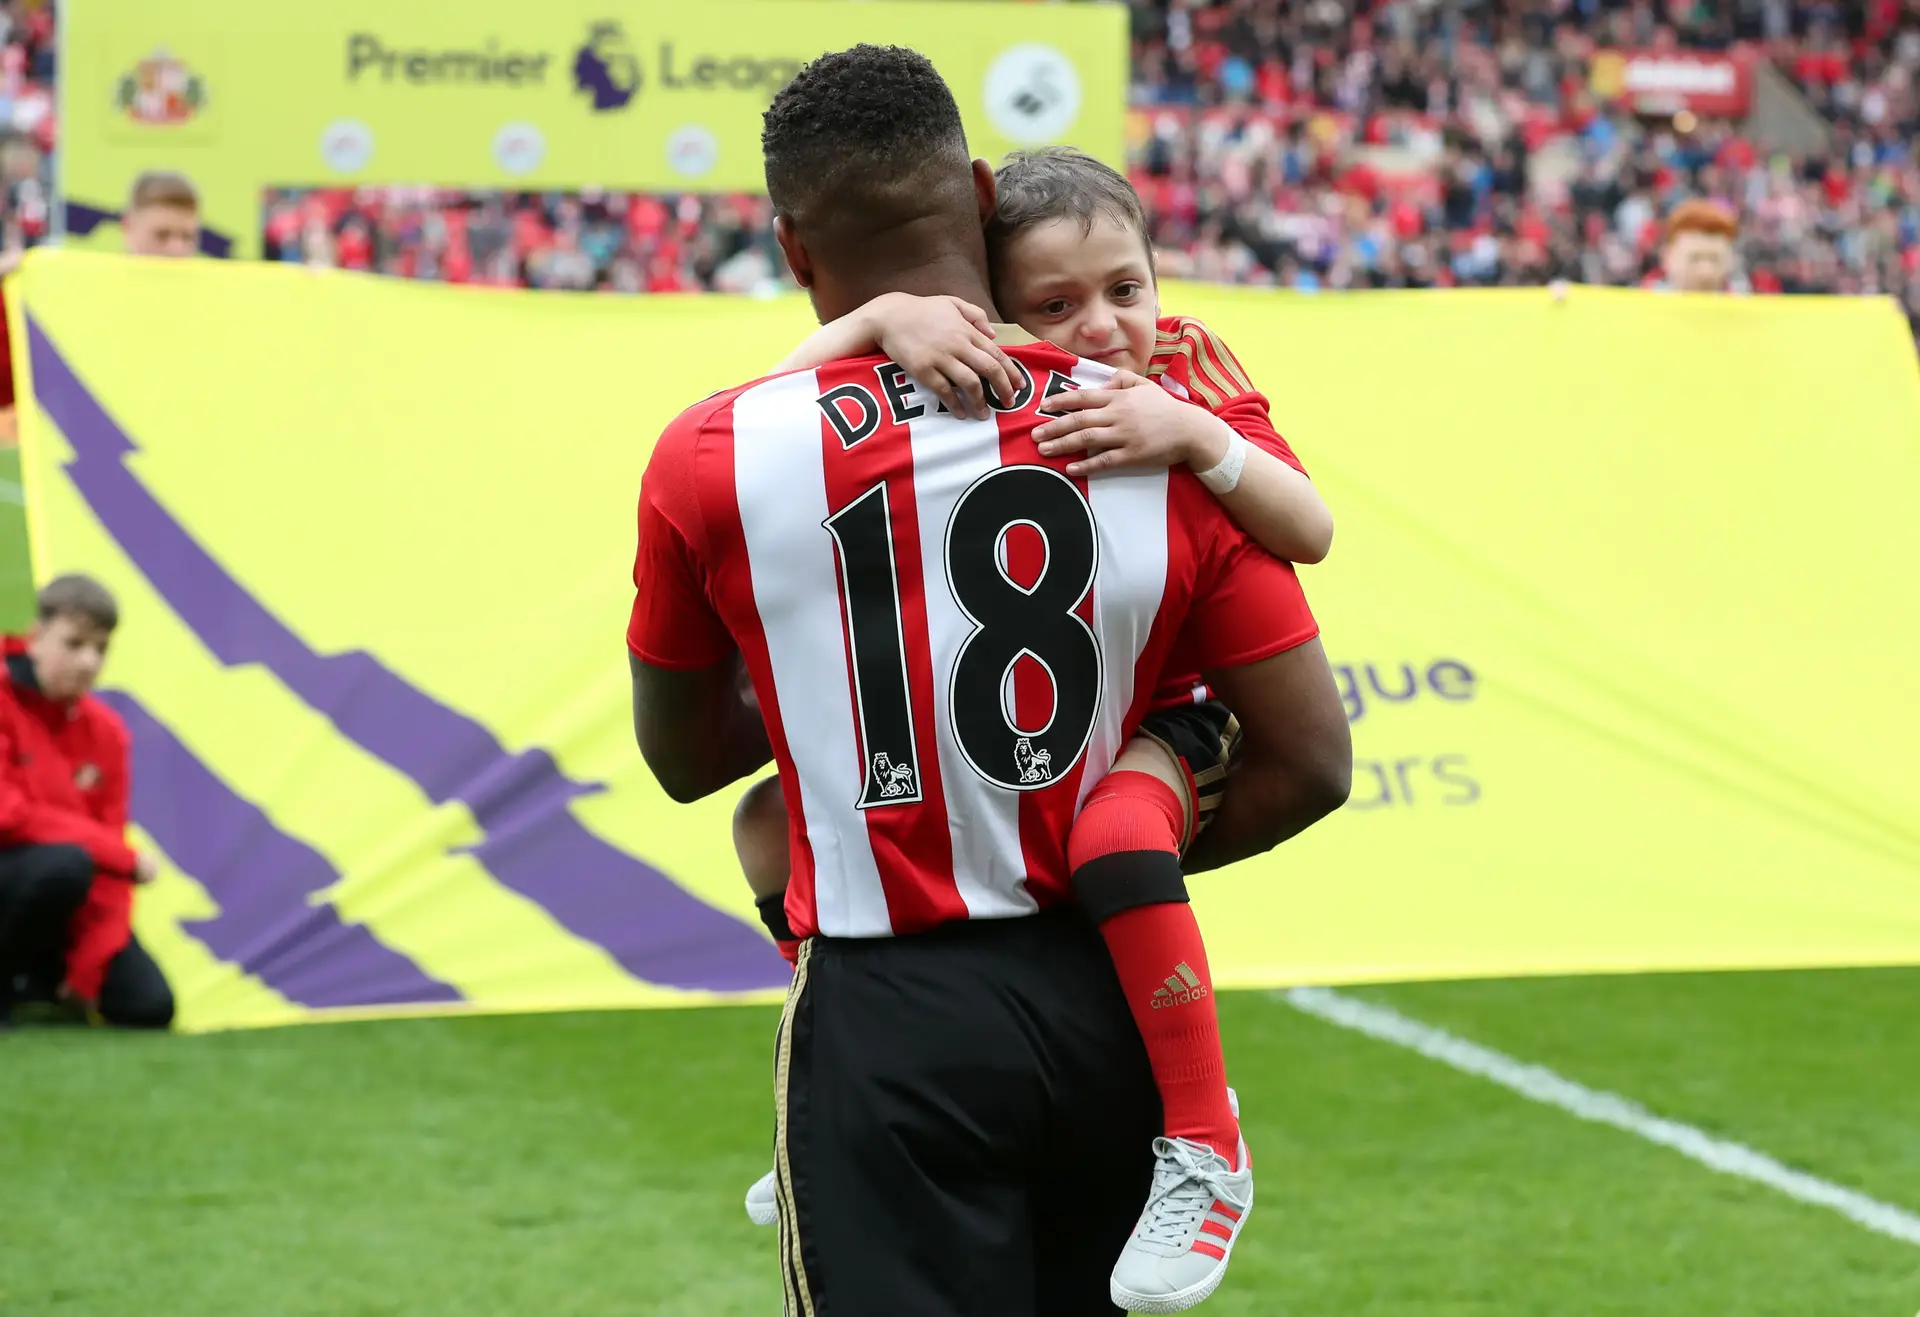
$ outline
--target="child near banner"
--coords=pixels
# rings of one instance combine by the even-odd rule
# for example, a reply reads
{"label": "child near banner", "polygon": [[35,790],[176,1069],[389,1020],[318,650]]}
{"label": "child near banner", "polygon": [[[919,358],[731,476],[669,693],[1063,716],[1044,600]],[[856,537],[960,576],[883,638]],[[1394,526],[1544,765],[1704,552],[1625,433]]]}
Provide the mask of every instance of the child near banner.
{"label": "child near banner", "polygon": [[[187,176],[171,171],[145,171],[134,182],[122,220],[125,251],[133,255],[178,258],[197,254],[200,229],[198,193]],[[0,441],[13,442],[17,434],[16,397],[8,319],[0,312]],[[19,267],[25,251],[14,249],[0,254],[0,278],[14,273]]]}
{"label": "child near banner", "polygon": [[1730,209],[1708,200],[1691,199],[1678,205],[1665,222],[1665,242],[1661,254],[1661,278],[1654,286],[1685,292],[1750,292],[1745,280],[1736,278],[1735,243],[1739,227]]}
{"label": "child near banner", "polygon": [[[996,174],[999,202],[987,229],[997,307],[1031,334],[1118,372],[1095,388],[1054,380],[1048,409],[1062,416],[1032,433],[1042,455],[1084,452],[1066,471],[1076,479],[1129,467],[1187,465],[1252,536],[1277,557],[1318,563],[1331,547],[1332,517],[1294,453],[1272,426],[1267,403],[1223,342],[1195,318],[1158,315],[1154,263],[1139,196],[1122,174],[1070,147],[1016,153]],[[1186,901],[1136,906],[1101,920],[1097,892],[1104,875],[1132,872],[1147,851],[1177,872],[1221,801],[1239,733],[1236,720],[1193,673],[1169,673],[1136,737],[1085,800],[1068,843],[1076,893],[1098,922],[1146,1046],[1165,1112],[1165,1140],[1154,1189],[1164,1222],[1148,1211],[1114,1274],[1114,1298],[1134,1311],[1173,1311],[1197,1302],[1217,1284],[1252,1197],[1251,1172],[1224,1066],[1205,945]],[[993,413],[983,389],[1002,399],[1017,396],[1015,366],[996,348],[986,312],[955,299],[892,294],[816,331],[779,369],[807,368],[874,351],[884,353],[958,416],[985,420]],[[752,787],[735,815],[735,842],[764,921],[787,953],[795,948],[782,909],[788,874],[788,819],[776,779]],[[748,1213],[763,1224],[774,1216],[772,1185],[764,1178],[748,1196]],[[1209,1203],[1234,1209],[1207,1226]]]}
{"label": "child near banner", "polygon": [[198,192],[191,180],[177,172],[156,170],[143,173],[134,182],[122,220],[124,248],[129,255],[181,258],[197,255],[200,247],[200,204]]}
{"label": "child near banner", "polygon": [[151,881],[157,870],[153,856],[135,851],[126,841],[130,773],[128,732],[118,716],[92,693],[118,620],[117,603],[103,586],[86,576],[70,575],[54,579],[38,593],[37,619],[25,636],[4,639],[5,678],[0,679],[0,1024],[6,1021],[16,1000],[60,998],[84,1006],[96,1020],[131,1027],[166,1028],[174,1015],[173,995],[157,965],[131,933],[133,886]]}

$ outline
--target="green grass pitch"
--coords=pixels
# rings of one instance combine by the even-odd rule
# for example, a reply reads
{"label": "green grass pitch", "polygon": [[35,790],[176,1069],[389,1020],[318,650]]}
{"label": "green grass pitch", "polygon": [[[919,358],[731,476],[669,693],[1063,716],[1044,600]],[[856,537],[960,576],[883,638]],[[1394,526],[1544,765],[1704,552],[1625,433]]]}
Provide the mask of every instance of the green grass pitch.
{"label": "green grass pitch", "polygon": [[[747,1008],[319,1026],[194,1038],[149,1038],[45,1027],[0,1040],[1,1313],[9,1317],[484,1317],[509,1314],[769,1317],[780,1309],[773,1235],[746,1223],[739,1198],[769,1159],[772,1010]],[[1202,1311],[1221,1317],[1910,1317],[1920,1305],[1920,1250],[1613,1129],[1588,1124],[1416,1055],[1305,1016],[1268,993],[1221,996],[1231,1076],[1241,1090],[1259,1177],[1258,1205],[1224,1288]],[[1446,983],[1357,993],[1911,1211],[1920,1198],[1920,970]]]}

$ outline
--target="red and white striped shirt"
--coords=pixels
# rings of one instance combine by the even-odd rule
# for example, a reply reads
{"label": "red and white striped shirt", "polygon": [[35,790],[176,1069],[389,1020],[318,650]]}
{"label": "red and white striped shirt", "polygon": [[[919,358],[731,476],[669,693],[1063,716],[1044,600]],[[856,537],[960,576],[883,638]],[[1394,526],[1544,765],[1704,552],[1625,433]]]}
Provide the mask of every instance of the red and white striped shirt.
{"label": "red and white striped shirt", "polygon": [[955,919],[1024,916],[1068,896],[1067,836],[1075,811],[1133,732],[1166,665],[1199,671],[1250,663],[1309,641],[1318,631],[1292,569],[1255,547],[1189,473],[1157,470],[1072,481],[1030,439],[1045,396],[1110,378],[1109,369],[1030,341],[1008,349],[1026,375],[1020,395],[992,421],[958,420],[888,360],[870,356],[765,379],[709,398],[679,416],[658,443],[643,482],[629,647],[645,663],[699,669],[743,654],[765,718],[792,823],[787,916],[796,934],[862,937],[918,932]]}

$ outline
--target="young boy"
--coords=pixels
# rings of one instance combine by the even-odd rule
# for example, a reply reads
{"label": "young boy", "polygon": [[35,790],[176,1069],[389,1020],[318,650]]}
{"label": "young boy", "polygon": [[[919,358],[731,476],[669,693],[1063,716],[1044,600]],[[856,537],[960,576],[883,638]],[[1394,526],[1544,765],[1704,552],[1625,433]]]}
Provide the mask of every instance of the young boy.
{"label": "young boy", "polygon": [[[1139,198],[1123,176],[1078,151],[1056,148],[1015,154],[997,173],[998,205],[987,231],[998,308],[1034,336],[1119,371],[1109,385],[1059,395],[1048,408],[1062,415],[1033,433],[1042,453],[1085,452],[1067,471],[1077,477],[1128,466],[1188,464],[1250,534],[1278,557],[1319,562],[1331,546],[1331,515],[1269,419],[1267,404],[1224,345],[1196,319],[1158,316],[1152,257]],[[1205,949],[1190,906],[1182,902],[1132,908],[1099,923],[1142,1036],[1166,1112],[1153,1198],[1114,1274],[1113,1299],[1130,1310],[1168,1312],[1195,1305],[1217,1286],[1252,1199],[1251,1173],[1224,1069]],[[1174,868],[1219,805],[1239,732],[1231,713],[1190,673],[1168,673],[1138,734],[1084,803],[1068,842],[1075,890],[1084,895],[1122,865],[1163,864]],[[817,331],[777,369],[795,369],[882,351],[960,416],[990,416],[981,389],[1012,397],[1012,368],[995,346],[985,312],[954,299],[889,295]],[[795,949],[783,917],[789,823],[776,780],[752,787],[735,814],[735,843],[764,922],[789,954]],[[764,1179],[748,1194],[748,1214],[764,1224],[774,1219],[772,1185]]]}
{"label": "young boy", "polygon": [[29,996],[50,996],[56,988],[108,1023],[162,1029],[172,1021],[174,1002],[165,978],[131,933],[132,888],[156,876],[155,859],[132,849],[125,840],[129,792],[129,736],[118,715],[91,694],[117,621],[117,607],[108,590],[87,576],[60,576],[40,591],[36,622],[25,637],[6,637],[0,685],[0,1020],[6,1015],[17,986]]}
{"label": "young boy", "polygon": [[199,197],[191,181],[181,173],[155,170],[142,173],[132,187],[122,221],[124,248],[128,254],[174,258],[197,256],[200,236]]}

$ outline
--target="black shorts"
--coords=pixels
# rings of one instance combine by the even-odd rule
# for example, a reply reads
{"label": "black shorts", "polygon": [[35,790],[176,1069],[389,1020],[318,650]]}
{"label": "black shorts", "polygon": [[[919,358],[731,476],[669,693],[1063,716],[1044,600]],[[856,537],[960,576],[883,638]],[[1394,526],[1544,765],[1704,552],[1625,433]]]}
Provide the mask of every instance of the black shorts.
{"label": "black shorts", "polygon": [[1024,918],[964,922],[909,937],[847,940],[814,938],[804,944],[781,1023],[776,1055],[777,1193],[786,1317],[1107,1317],[1110,1273],[1147,1198],[1161,1113],[1148,1062],[1102,941],[1084,915],[1070,907]]}
{"label": "black shorts", "polygon": [[1240,748],[1241,732],[1238,722],[1227,706],[1216,699],[1151,711],[1141,722],[1138,732],[1159,744],[1178,760],[1189,783],[1189,809],[1193,824],[1185,843],[1190,844],[1205,828],[1219,808],[1228,778]]}

